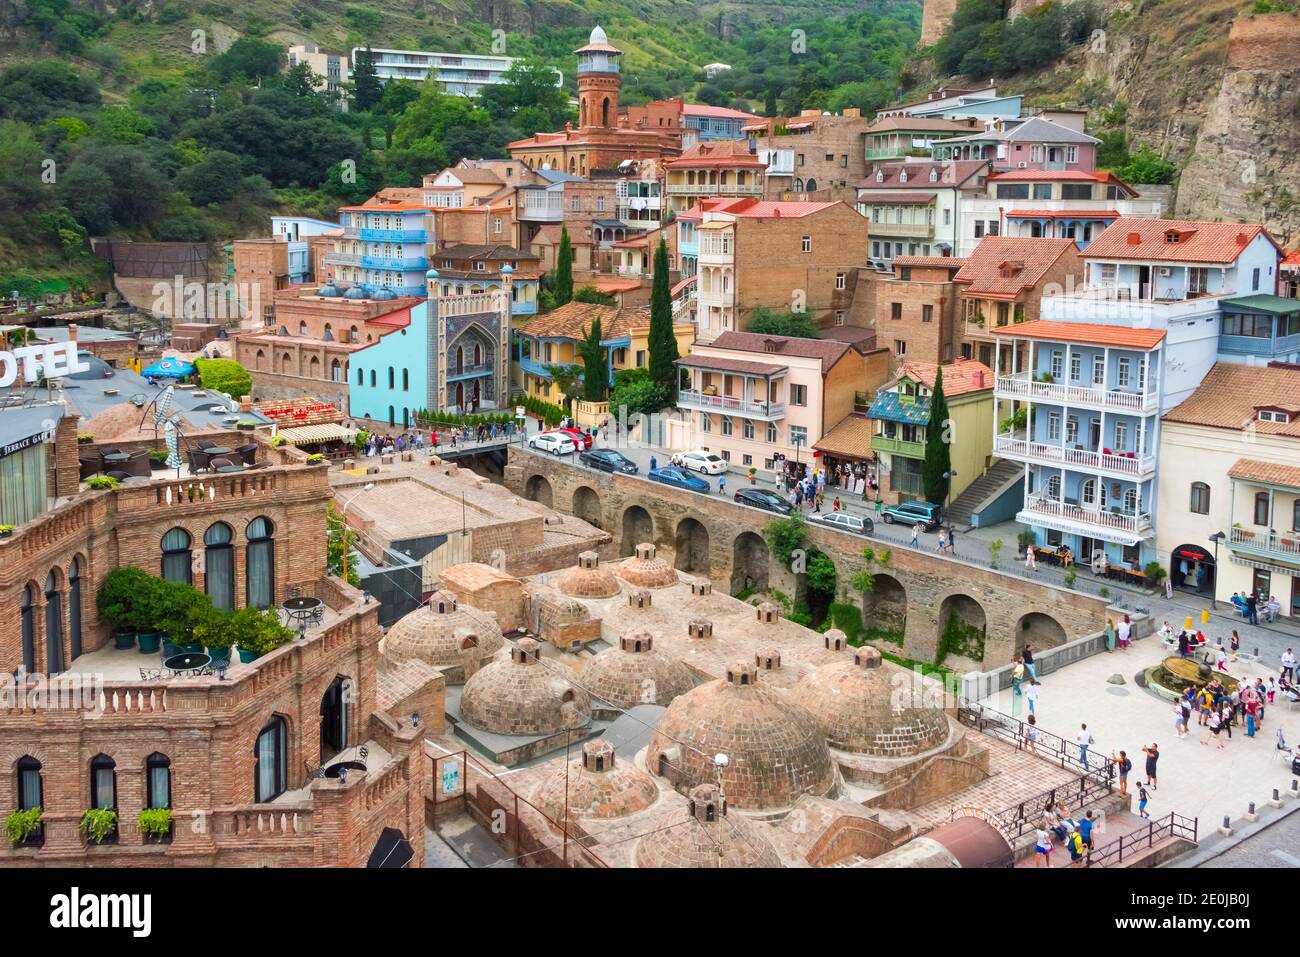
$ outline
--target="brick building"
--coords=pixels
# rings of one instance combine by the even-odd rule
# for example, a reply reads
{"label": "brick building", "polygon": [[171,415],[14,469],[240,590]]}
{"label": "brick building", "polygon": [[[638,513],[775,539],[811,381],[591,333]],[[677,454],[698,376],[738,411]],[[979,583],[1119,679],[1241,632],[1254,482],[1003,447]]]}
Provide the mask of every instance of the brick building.
{"label": "brick building", "polygon": [[665,161],[666,187],[670,211],[678,214],[696,205],[702,198],[727,197],[742,197],[761,198],[765,195],[764,174],[767,164],[751,152],[744,141],[721,140],[715,142],[699,143],[684,151],[680,157]]}
{"label": "brick building", "polygon": [[951,362],[955,358],[957,337],[956,323],[959,288],[954,282],[954,276],[967,261],[951,257],[897,257],[892,261],[893,273],[885,277],[872,270],[862,270],[866,275],[859,281],[857,296],[863,300],[867,315],[872,317],[881,345],[890,349],[897,362],[905,359],[930,364]]}
{"label": "brick building", "polygon": [[781,200],[842,201],[853,203],[856,185],[866,173],[866,140],[871,121],[855,108],[847,108],[839,115],[824,114],[817,110],[805,110],[798,117],[758,119],[744,126],[750,151],[767,165],[764,198]]}

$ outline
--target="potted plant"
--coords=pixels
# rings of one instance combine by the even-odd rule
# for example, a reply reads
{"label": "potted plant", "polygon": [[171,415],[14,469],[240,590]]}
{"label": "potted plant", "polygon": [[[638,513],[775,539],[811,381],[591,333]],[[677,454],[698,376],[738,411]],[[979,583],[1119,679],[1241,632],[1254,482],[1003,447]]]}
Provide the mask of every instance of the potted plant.
{"label": "potted plant", "polygon": [[163,657],[182,652],[202,652],[202,642],[195,641],[194,628],[212,608],[210,597],[187,584],[156,580],[154,616],[155,624],[165,632]]}
{"label": "potted plant", "polygon": [[139,568],[127,566],[112,570],[108,573],[96,596],[96,604],[100,617],[112,628],[115,646],[119,649],[130,649],[135,643],[137,634],[140,630],[153,627],[154,622],[148,618],[151,611],[150,600],[154,587],[155,579]]}
{"label": "potted plant", "polygon": [[320,465],[324,463],[324,456],[320,453],[313,453],[306,456],[306,463],[310,465]]}
{"label": "potted plant", "polygon": [[91,444],[94,440],[94,435],[90,433],[79,433],[77,437],[78,444]]}
{"label": "potted plant", "polygon": [[137,816],[137,827],[145,839],[146,843],[166,843],[170,841],[172,830],[172,812],[170,808],[147,808],[140,811]]}
{"label": "potted plant", "polygon": [[148,456],[152,470],[162,470],[167,468],[168,451],[159,449],[154,449],[149,451]]}
{"label": "potted plant", "polygon": [[90,478],[86,480],[86,485],[88,489],[95,490],[114,490],[118,488],[120,484],[118,479],[110,476],[98,475]]}
{"label": "potted plant", "polygon": [[283,446],[286,442],[283,436],[277,435],[270,439],[270,445],[277,448]]}
{"label": "potted plant", "polygon": [[757,470],[756,467],[751,466],[748,471],[748,477],[751,485],[756,483],[756,474]]}
{"label": "potted plant", "polygon": [[7,537],[11,536],[14,530],[15,526],[7,524],[3,525],[0,525],[0,537]]}
{"label": "potted plant", "polygon": [[1154,588],[1160,584],[1167,574],[1166,570],[1155,561],[1151,561],[1144,567],[1143,572],[1149,583]]}
{"label": "potted plant", "polygon": [[19,846],[28,843],[40,834],[42,826],[42,808],[36,807],[26,810],[14,810],[7,816],[5,824],[6,838],[12,845]]}
{"label": "potted plant", "polygon": [[91,808],[84,813],[79,824],[79,829],[89,842],[97,845],[102,844],[110,838],[116,838],[118,815],[116,810],[105,808]]}
{"label": "potted plant", "polygon": [[281,624],[273,612],[259,612],[254,609],[241,609],[254,614],[236,624],[232,622],[236,633],[235,642],[239,650],[240,661],[246,663],[251,662],[293,639],[294,632]]}
{"label": "potted plant", "polygon": [[245,609],[232,613],[210,606],[196,614],[192,632],[195,642],[200,642],[206,649],[214,666],[220,668],[229,667],[231,648],[238,634],[232,625],[232,620],[249,609]]}
{"label": "potted plant", "polygon": [[241,431],[253,431],[256,427],[256,421],[246,420],[240,420],[237,424],[237,429]]}

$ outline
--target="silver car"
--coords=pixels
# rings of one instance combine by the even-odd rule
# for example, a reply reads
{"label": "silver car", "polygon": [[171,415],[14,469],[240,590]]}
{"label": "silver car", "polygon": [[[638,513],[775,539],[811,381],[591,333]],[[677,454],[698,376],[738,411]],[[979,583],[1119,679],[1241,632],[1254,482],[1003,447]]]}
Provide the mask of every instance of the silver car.
{"label": "silver car", "polygon": [[874,524],[871,519],[843,512],[831,512],[822,514],[816,514],[809,516],[809,521],[856,534],[863,535],[871,534],[874,530]]}

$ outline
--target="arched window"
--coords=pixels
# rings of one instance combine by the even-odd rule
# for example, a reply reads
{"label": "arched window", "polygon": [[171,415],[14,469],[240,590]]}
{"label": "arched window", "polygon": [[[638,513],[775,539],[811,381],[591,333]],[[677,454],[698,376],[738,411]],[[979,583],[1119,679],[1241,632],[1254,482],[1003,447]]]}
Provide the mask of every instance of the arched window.
{"label": "arched window", "polygon": [[370,372],[370,388],[376,388],[376,371],[372,369]]}
{"label": "arched window", "polygon": [[305,321],[300,321],[298,333],[299,337],[306,337],[308,333],[308,329],[307,325]]}
{"label": "arched window", "polygon": [[254,752],[255,763],[254,767],[255,803],[268,803],[287,790],[286,770],[287,760],[287,725],[284,718],[274,715],[258,735]]}
{"label": "arched window", "polygon": [[91,807],[99,809],[117,809],[116,769],[115,761],[101,752],[92,759],[90,767],[91,774],[90,785]]}
{"label": "arched window", "polygon": [[188,584],[192,584],[191,553],[191,536],[185,529],[177,527],[168,531],[162,538],[162,577],[167,581]]}
{"label": "arched window", "polygon": [[348,748],[349,714],[349,680],[342,676],[337,676],[323,695],[320,705],[320,758],[322,762]]}
{"label": "arched window", "polygon": [[324,326],[323,339],[326,341],[333,341],[334,337],[332,331],[332,324],[326,323]]}
{"label": "arched window", "polygon": [[805,185],[805,190],[810,193],[816,191],[817,187],[815,179],[809,178]]}
{"label": "arched window", "polygon": [[1061,477],[1058,475],[1053,475],[1048,478],[1047,485],[1047,497],[1059,499],[1061,496]]}
{"label": "arched window", "polygon": [[459,345],[458,344],[456,356],[456,370],[457,374],[463,373],[464,369],[464,353],[463,346]]}
{"label": "arched window", "polygon": [[1080,503],[1087,506],[1095,506],[1098,504],[1097,497],[1097,483],[1095,479],[1088,479],[1081,484],[1080,491]]}
{"label": "arched window", "polygon": [[1210,487],[1204,482],[1193,482],[1191,486],[1190,512],[1198,514],[1208,514],[1210,505]]}
{"label": "arched window", "polygon": [[793,181],[792,186],[794,192],[803,192],[803,180],[796,177]]}
{"label": "arched window", "polygon": [[46,577],[44,593],[46,603],[45,612],[45,637],[46,641],[47,673],[53,675],[63,671],[62,627],[63,611],[62,596],[58,586],[58,578],[52,570]]}
{"label": "arched window", "polygon": [[258,517],[251,521],[246,528],[248,543],[246,547],[246,606],[265,609],[273,604],[275,591],[274,574],[274,527],[270,520],[264,517]]}
{"label": "arched window", "polygon": [[35,638],[35,593],[33,588],[30,584],[24,587],[21,609],[21,624],[23,659],[23,667],[26,672],[33,673],[36,669]]}
{"label": "arched window", "polygon": [[359,368],[357,371],[357,386],[364,386],[364,370]]}
{"label": "arched window", "polygon": [[171,808],[171,763],[169,757],[156,751],[146,759],[146,807],[152,809]]}
{"label": "arched window", "polygon": [[409,391],[409,370],[404,368],[402,371],[402,387],[403,391]]}
{"label": "arched window", "polygon": [[30,810],[43,807],[42,762],[27,754],[16,762],[18,810]]}
{"label": "arched window", "polygon": [[216,522],[204,532],[205,556],[205,591],[215,607],[230,610],[235,608],[234,585],[233,531],[230,526],[222,522]]}
{"label": "arched window", "polygon": [[350,327],[349,337],[349,341],[354,343],[359,341],[358,334],[358,327],[354,325]]}
{"label": "arched window", "polygon": [[395,388],[395,374],[394,367],[388,367],[388,387],[390,390]]}
{"label": "arched window", "polygon": [[1136,488],[1129,488],[1124,492],[1123,499],[1123,508],[1126,513],[1135,513],[1137,504],[1137,492]]}
{"label": "arched window", "polygon": [[82,619],[81,596],[81,563],[79,557],[74,557],[69,565],[68,574],[68,587],[70,655],[73,661],[82,654]]}
{"label": "arched window", "polygon": [[1270,520],[1270,494],[1266,492],[1260,492],[1255,495],[1254,504],[1254,524],[1261,526],[1268,527]]}
{"label": "arched window", "polygon": [[396,424],[394,406],[390,405],[388,408],[388,423],[390,426]]}
{"label": "arched window", "polygon": [[476,343],[474,349],[474,365],[477,366],[482,364],[482,348],[480,344]]}

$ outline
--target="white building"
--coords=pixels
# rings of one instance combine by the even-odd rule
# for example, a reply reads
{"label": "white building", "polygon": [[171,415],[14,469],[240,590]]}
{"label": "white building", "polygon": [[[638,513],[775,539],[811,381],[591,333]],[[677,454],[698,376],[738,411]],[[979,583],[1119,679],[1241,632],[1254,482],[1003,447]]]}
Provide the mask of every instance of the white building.
{"label": "white building", "polygon": [[347,97],[342,95],[341,86],[349,78],[349,61],[347,56],[322,52],[315,44],[304,44],[287,47],[288,66],[292,67],[304,62],[321,80],[316,85],[317,89],[327,93],[335,109],[342,111],[347,111]]}
{"label": "white building", "polygon": [[[515,61],[512,57],[391,49],[371,48],[377,78],[382,82],[392,79],[402,79],[420,83],[432,75],[443,93],[476,97],[484,87],[505,82],[505,74]],[[561,87],[563,80],[562,72],[555,70],[555,87]],[[355,64],[358,54],[363,48],[353,48],[351,61]]]}

